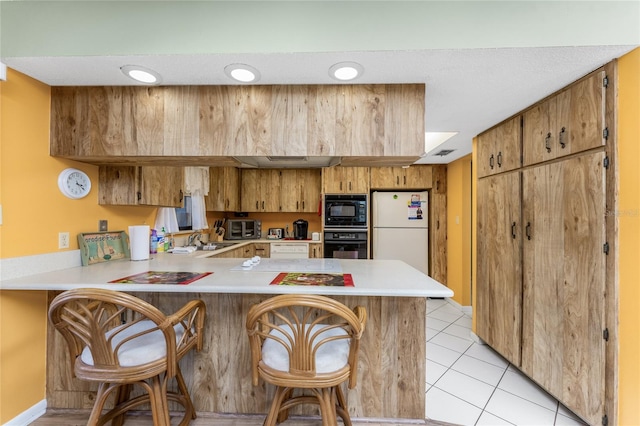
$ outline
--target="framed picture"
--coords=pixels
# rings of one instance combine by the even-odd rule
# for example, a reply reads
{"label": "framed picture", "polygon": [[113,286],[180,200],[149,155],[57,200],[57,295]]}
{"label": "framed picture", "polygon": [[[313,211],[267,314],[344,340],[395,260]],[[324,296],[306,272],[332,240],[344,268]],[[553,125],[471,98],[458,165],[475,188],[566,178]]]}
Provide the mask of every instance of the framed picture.
{"label": "framed picture", "polygon": [[83,233],[78,234],[78,242],[81,253],[82,265],[85,266],[93,264],[115,260],[130,258],[129,239],[125,231],[114,231],[112,232],[105,232]]}

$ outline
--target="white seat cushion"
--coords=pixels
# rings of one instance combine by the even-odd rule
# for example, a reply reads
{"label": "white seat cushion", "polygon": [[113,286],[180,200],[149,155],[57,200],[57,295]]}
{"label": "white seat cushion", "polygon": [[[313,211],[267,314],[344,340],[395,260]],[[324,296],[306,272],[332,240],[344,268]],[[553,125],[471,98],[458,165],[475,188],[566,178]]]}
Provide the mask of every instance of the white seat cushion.
{"label": "white seat cushion", "polygon": [[[124,367],[128,367],[140,365],[166,357],[166,342],[163,334],[160,330],[156,330],[135,338],[123,344],[118,351],[118,357],[120,365]],[[126,329],[114,337],[112,341],[112,347],[116,346],[123,340],[140,332],[156,327],[156,324],[150,320],[144,320]],[[94,365],[93,357],[88,346],[84,348],[80,358],[85,364]],[[174,327],[176,338],[176,343],[180,340],[184,332],[184,328],[179,324]],[[114,329],[107,332],[107,338],[122,328],[122,325]]]}
{"label": "white seat cushion", "polygon": [[[316,350],[316,373],[328,373],[336,371],[342,368],[347,364],[348,360],[350,342],[349,339],[340,339],[325,343]],[[286,348],[278,342],[272,339],[267,338],[264,343],[262,349],[262,360],[267,366],[280,371],[289,371],[289,356]],[[348,334],[343,328],[333,328],[321,333],[316,337],[314,342],[318,342],[328,337],[335,336],[347,336]],[[269,334],[283,339],[288,345],[288,341],[284,334],[277,330],[272,330]],[[311,335],[319,329],[327,325],[318,324],[313,327]],[[291,335],[291,329],[287,324],[280,327]]]}

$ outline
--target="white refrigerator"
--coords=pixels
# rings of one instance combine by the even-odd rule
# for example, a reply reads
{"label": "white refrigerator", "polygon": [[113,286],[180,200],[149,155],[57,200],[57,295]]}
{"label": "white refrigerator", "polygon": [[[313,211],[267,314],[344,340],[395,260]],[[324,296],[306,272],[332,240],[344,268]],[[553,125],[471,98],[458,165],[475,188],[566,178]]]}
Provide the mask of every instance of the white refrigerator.
{"label": "white refrigerator", "polygon": [[388,259],[401,260],[428,275],[428,192],[376,192],[372,193],[372,208],[371,212],[372,226],[372,259]]}

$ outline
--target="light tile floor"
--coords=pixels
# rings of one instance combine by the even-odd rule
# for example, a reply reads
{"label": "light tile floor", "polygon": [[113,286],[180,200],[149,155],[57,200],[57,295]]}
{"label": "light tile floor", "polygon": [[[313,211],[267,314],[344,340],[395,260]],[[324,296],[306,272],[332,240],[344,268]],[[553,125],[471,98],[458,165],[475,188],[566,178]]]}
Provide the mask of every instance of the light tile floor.
{"label": "light tile floor", "polygon": [[427,305],[427,354],[426,417],[430,419],[464,425],[581,425],[585,424],[555,399],[544,391],[488,346],[476,343],[471,336],[471,316],[463,312],[459,307],[445,299],[429,299]]}

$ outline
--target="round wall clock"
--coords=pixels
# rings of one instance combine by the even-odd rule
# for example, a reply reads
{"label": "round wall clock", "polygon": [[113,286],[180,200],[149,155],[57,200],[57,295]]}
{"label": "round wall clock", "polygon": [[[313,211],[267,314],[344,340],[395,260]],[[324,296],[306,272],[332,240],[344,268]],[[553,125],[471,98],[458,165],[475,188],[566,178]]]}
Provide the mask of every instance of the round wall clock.
{"label": "round wall clock", "polygon": [[85,197],[91,191],[91,183],[90,179],[86,173],[80,170],[72,168],[67,168],[60,173],[58,179],[58,185],[61,192],[67,197],[73,199],[79,199]]}

